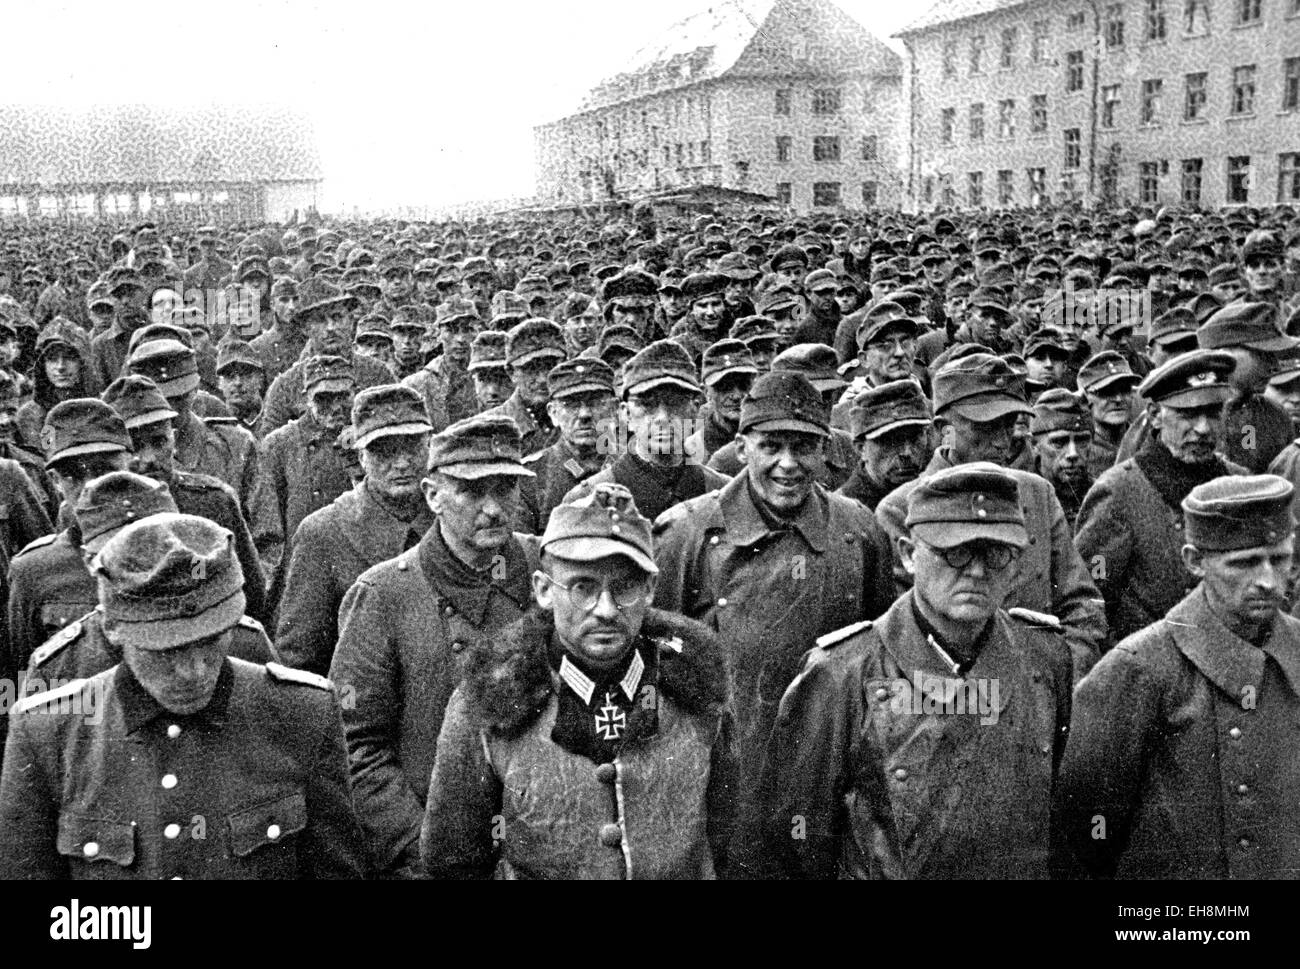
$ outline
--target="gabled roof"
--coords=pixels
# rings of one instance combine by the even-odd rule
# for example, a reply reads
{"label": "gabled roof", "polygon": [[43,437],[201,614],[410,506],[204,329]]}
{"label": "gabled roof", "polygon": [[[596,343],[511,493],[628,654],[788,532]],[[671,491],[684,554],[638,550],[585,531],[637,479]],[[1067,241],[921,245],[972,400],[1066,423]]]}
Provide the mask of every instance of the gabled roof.
{"label": "gabled roof", "polygon": [[919,32],[949,23],[1020,6],[1029,0],[940,0],[919,17],[892,35],[897,37]]}
{"label": "gabled roof", "polygon": [[321,166],[313,126],[304,114],[285,107],[231,105],[192,107],[125,105],[75,107],[22,105],[0,106],[0,185],[69,185],[98,183],[254,182],[322,179]]}

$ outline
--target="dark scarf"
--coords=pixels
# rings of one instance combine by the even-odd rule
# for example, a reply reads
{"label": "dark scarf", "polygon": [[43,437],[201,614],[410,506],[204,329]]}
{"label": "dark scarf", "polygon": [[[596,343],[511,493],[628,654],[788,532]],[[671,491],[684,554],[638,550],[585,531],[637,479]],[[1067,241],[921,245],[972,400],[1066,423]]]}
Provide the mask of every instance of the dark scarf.
{"label": "dark scarf", "polygon": [[1173,510],[1181,514],[1181,503],[1196,486],[1230,473],[1223,461],[1216,455],[1211,461],[1204,464],[1190,464],[1177,460],[1157,438],[1149,438],[1134,457],[1135,462],[1165,503]]}

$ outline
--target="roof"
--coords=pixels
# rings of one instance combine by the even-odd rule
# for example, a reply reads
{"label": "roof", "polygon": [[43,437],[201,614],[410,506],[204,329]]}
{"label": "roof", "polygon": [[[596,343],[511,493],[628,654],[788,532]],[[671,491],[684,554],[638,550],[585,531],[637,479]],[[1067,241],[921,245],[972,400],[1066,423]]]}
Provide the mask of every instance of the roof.
{"label": "roof", "polygon": [[940,0],[919,17],[898,31],[892,36],[901,36],[926,30],[949,23],[1024,5],[1029,0]]}
{"label": "roof", "polygon": [[314,128],[302,112],[279,106],[216,105],[196,107],[128,105],[73,107],[0,104],[0,185],[69,185],[111,183],[246,182],[320,180],[322,175]]}

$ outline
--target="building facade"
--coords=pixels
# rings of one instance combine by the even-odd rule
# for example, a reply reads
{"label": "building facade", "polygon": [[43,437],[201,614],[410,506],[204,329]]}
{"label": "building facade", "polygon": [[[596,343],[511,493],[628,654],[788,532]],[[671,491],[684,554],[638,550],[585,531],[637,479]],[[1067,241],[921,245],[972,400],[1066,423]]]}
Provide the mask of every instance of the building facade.
{"label": "building facade", "polygon": [[897,35],[905,43],[910,141],[907,198],[910,207],[1004,208],[1074,200],[1091,205],[1263,205],[1300,202],[1300,0],[943,0]]}
{"label": "building facade", "polygon": [[577,113],[535,129],[539,204],[597,203],[680,186],[710,185],[762,194],[800,210],[897,206],[904,195],[904,123],[901,59],[828,0],[728,0],[684,21],[634,56],[629,70],[595,87]]}

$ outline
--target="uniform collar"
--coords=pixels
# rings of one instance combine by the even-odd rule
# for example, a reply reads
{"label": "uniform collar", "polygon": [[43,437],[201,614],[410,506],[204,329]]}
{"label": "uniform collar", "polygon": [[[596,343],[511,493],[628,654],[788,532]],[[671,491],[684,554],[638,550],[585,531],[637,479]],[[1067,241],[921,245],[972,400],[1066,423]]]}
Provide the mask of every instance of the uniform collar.
{"label": "uniform collar", "polygon": [[1223,691],[1238,701],[1249,694],[1248,689],[1257,697],[1262,684],[1266,656],[1271,657],[1283,671],[1293,691],[1300,696],[1300,635],[1280,613],[1275,619],[1272,633],[1263,647],[1257,647],[1235,635],[1209,606],[1203,584],[1200,584],[1169,612],[1164,621],[1177,647],[1198,670]]}
{"label": "uniform collar", "polygon": [[502,549],[506,573],[499,580],[491,567],[480,574],[453,555],[442,535],[436,516],[420,543],[418,557],[421,568],[430,583],[452,606],[456,612],[466,617],[477,627],[484,627],[492,591],[496,591],[510,598],[521,611],[528,607],[531,595],[527,557],[513,535]]}
{"label": "uniform collar", "polygon": [[[587,675],[571,658],[566,650],[559,661],[558,674],[561,680],[585,705],[590,706],[597,690],[598,681]],[[639,649],[633,648],[631,655],[617,680],[618,687],[629,702],[635,699],[646,668],[644,659]]]}
{"label": "uniform collar", "polygon": [[[725,520],[728,539],[737,546],[749,546],[788,528],[796,531],[811,548],[820,553],[826,550],[829,512],[825,495],[820,485],[814,485],[812,492],[797,516],[787,520],[765,516],[756,504],[759,500],[753,493],[746,473],[738,475],[721,490],[719,502]],[[771,522],[784,521],[785,528],[773,528]]]}
{"label": "uniform collar", "polygon": [[184,716],[172,713],[160,705],[139,683],[125,661],[118,664],[114,683],[124,716],[124,723],[128,735],[161,718],[171,721],[204,722],[215,726],[225,722],[231,695],[233,691],[234,672],[229,659],[225,659],[212,697],[207,705],[198,712]]}

